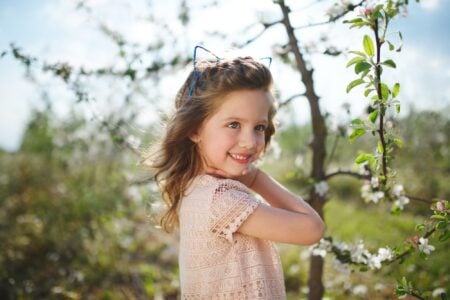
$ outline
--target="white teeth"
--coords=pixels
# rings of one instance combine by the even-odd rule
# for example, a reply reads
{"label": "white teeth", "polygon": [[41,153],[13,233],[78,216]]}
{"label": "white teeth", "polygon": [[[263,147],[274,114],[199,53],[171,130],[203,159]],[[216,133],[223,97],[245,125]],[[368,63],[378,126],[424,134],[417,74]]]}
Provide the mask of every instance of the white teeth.
{"label": "white teeth", "polygon": [[248,156],[247,156],[236,154],[229,154],[234,158],[240,160],[244,160],[250,157]]}

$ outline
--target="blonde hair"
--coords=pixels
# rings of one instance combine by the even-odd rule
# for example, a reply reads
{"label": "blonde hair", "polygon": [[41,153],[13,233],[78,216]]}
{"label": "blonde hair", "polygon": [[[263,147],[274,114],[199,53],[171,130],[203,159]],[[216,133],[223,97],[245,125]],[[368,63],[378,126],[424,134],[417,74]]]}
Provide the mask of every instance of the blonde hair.
{"label": "blonde hair", "polygon": [[[151,167],[155,169],[154,178],[161,190],[162,196],[168,208],[160,220],[160,224],[166,232],[171,232],[178,224],[178,209],[180,201],[191,181],[201,170],[202,162],[197,150],[197,146],[189,137],[201,127],[204,120],[211,116],[221,106],[223,97],[231,92],[241,90],[262,90],[270,92],[272,85],[272,76],[268,67],[250,57],[238,57],[230,60],[222,60],[218,62],[202,61],[197,63],[196,68],[199,76],[192,85],[194,78],[194,71],[192,71],[176,95],[175,104],[176,109],[172,117],[167,121],[166,130],[157,152],[152,155]],[[267,147],[275,131],[274,116],[276,111],[275,103],[272,103],[269,112],[269,123],[265,132],[265,147]]]}

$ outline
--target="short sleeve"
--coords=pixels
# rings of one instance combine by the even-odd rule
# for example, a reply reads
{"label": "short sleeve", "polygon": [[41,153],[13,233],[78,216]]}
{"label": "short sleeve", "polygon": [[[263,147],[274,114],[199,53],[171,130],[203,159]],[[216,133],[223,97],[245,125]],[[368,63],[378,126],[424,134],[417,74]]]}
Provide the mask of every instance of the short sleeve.
{"label": "short sleeve", "polygon": [[257,207],[259,203],[252,195],[237,183],[234,183],[230,180],[220,182],[213,192],[211,204],[211,208],[210,229],[213,234],[219,237],[223,237],[231,243],[233,240],[233,235],[247,218]]}

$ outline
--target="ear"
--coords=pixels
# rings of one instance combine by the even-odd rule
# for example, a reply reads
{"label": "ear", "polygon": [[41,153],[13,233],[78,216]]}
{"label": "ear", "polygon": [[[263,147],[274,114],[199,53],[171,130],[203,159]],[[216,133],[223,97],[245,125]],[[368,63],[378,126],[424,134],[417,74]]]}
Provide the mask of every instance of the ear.
{"label": "ear", "polygon": [[198,132],[196,132],[198,131],[194,132],[189,135],[189,139],[193,142],[197,144],[198,143],[200,142],[200,136]]}

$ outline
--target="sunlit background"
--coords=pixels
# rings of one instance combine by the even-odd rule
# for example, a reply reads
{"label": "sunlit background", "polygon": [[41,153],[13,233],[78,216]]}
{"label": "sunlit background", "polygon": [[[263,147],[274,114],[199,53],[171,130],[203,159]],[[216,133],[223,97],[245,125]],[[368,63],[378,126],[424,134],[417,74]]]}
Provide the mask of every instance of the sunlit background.
{"label": "sunlit background", "polygon": [[[85,2],[88,9],[80,8],[81,1],[42,1],[2,0],[0,7],[0,49],[8,49],[11,43],[21,48],[29,54],[52,63],[67,62],[74,66],[93,68],[114,64],[118,50],[110,39],[100,28],[101,23],[126,36],[129,41],[138,44],[141,49],[146,45],[161,42],[165,43],[160,55],[170,57],[177,53],[191,54],[195,44],[203,44],[220,56],[232,47],[253,37],[261,30],[258,19],[268,23],[278,20],[281,15],[279,9],[268,0],[262,1],[191,1],[186,4],[190,7],[189,22],[185,27],[177,21],[182,11],[180,7],[181,1],[110,1],[102,0]],[[422,109],[442,110],[450,104],[450,40],[448,32],[450,25],[450,2],[442,0],[424,0],[418,4],[412,1],[403,17],[396,20],[393,27],[403,32],[404,44],[402,55],[391,54],[397,63],[398,69],[387,75],[392,82],[401,82],[403,111],[407,111],[409,105]],[[321,107],[337,118],[342,114],[342,103],[350,103],[354,115],[360,114],[367,103],[356,92],[346,95],[345,86],[353,78],[352,69],[345,69],[347,54],[336,57],[321,54],[329,47],[345,50],[360,48],[360,32],[348,30],[348,26],[342,24],[342,19],[335,24],[312,27],[298,30],[300,42],[310,51],[309,59],[315,70],[316,88],[321,98]],[[24,68],[9,55],[0,60],[0,146],[9,150],[17,149],[32,107],[42,105],[38,99],[42,88],[28,82],[24,77]],[[333,11],[333,1],[301,1],[292,3],[294,26],[301,26],[326,20]],[[303,91],[299,75],[286,68],[275,55],[272,68],[281,100]],[[148,86],[148,95],[158,94],[161,100],[156,107],[166,110],[187,73],[187,69],[162,77],[158,86]],[[280,45],[285,42],[284,28],[280,25],[269,29],[264,35],[240,52],[256,57],[272,55],[274,45]],[[55,111],[63,116],[73,107],[73,95],[68,94],[63,84],[49,78],[37,78],[39,83],[47,88]],[[102,103],[107,102],[109,107],[114,101],[111,92],[121,93],[121,84],[106,88],[95,86],[97,104],[84,110],[99,113],[105,108]],[[304,97],[294,100],[295,121],[305,124],[309,119],[308,107]],[[143,99],[140,119],[143,123],[156,120],[151,112],[155,108]],[[168,24],[171,34],[158,28],[157,24]]]}
{"label": "sunlit background", "polygon": [[[280,24],[271,27],[247,46],[241,46],[262,32],[261,22],[269,24],[282,18],[279,6],[268,0],[228,1],[136,0],[46,1],[0,0],[0,299],[178,299],[177,235],[166,235],[158,226],[157,217],[163,208],[157,187],[133,150],[143,150],[156,141],[166,114],[171,112],[174,96],[193,66],[190,61],[195,44],[203,45],[221,57],[230,55],[271,56],[276,95],[280,103],[305,91],[299,73],[279,55],[287,41],[285,28]],[[402,247],[409,238],[420,234],[415,226],[428,220],[431,213],[429,199],[448,199],[450,195],[450,34],[450,0],[424,0],[419,3],[412,1],[390,27],[389,39],[399,46],[399,30],[403,35],[402,52],[383,52],[383,57],[394,59],[397,69],[385,68],[382,79],[391,85],[401,83],[400,100],[402,104],[400,115],[389,114],[391,124],[405,144],[402,149],[396,149],[392,167],[395,171],[394,183],[402,186],[407,193],[424,199],[410,202],[399,215],[391,213],[392,203],[367,200],[361,188],[371,184],[354,178],[338,177],[317,183],[311,178],[311,130],[309,106],[306,97],[297,97],[278,111],[278,131],[261,167],[297,194],[307,198],[311,189],[328,195],[324,211],[328,235],[351,246],[353,255],[361,244],[372,252],[382,247]],[[328,174],[339,169],[361,171],[354,161],[360,151],[374,152],[376,140],[369,133],[352,144],[348,142],[349,121],[365,113],[369,102],[360,86],[346,94],[346,86],[355,76],[352,68],[345,67],[350,57],[348,50],[362,50],[362,36],[371,32],[350,28],[342,21],[355,15],[350,14],[333,23],[312,26],[340,13],[348,0],[285,1],[291,8],[291,18],[304,58],[314,70],[314,84],[328,130],[325,170]],[[379,270],[364,272],[355,267],[353,272],[326,253],[324,271],[325,299],[395,299],[396,282],[404,276],[436,300],[443,291],[449,292],[450,270],[447,245],[435,236],[428,241],[436,248],[425,261],[416,251],[402,264],[394,263]],[[279,244],[288,299],[305,299],[308,294],[308,271],[311,248]],[[67,62],[68,80],[42,68]],[[12,48],[31,59],[29,69],[11,53]],[[81,70],[97,74],[77,77]]]}

